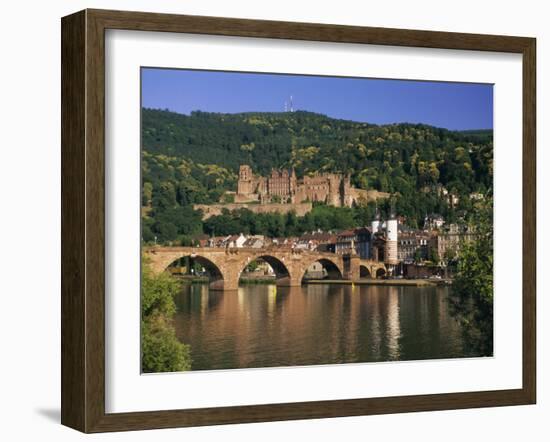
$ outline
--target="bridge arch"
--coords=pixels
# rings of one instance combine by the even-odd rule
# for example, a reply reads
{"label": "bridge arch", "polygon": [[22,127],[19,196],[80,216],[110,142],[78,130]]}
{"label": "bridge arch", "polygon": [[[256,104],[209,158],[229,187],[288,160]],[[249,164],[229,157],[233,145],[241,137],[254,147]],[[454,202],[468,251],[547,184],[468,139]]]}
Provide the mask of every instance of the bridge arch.
{"label": "bridge arch", "polygon": [[209,279],[209,283],[210,289],[217,290],[223,290],[224,286],[224,276],[222,272],[217,264],[211,260],[205,257],[198,254],[183,254],[174,259],[172,259],[165,265],[163,270],[167,270],[173,263],[182,259],[183,258],[189,258],[191,262],[196,263],[203,267],[208,275]]}
{"label": "bridge arch", "polygon": [[373,277],[368,267],[364,265],[360,265],[359,270],[361,280],[362,279],[372,279]]}
{"label": "bridge arch", "polygon": [[383,267],[379,267],[376,271],[376,278],[380,278],[386,276],[387,273],[385,268]]}
{"label": "bridge arch", "polygon": [[269,264],[270,267],[272,268],[275,275],[276,284],[279,286],[287,286],[291,285],[291,275],[287,265],[283,262],[284,260],[268,254],[261,254],[251,258],[250,260],[245,263],[244,267],[240,269],[239,274],[239,279],[242,274],[245,268],[251,263],[258,260],[262,260]]}
{"label": "bridge arch", "polygon": [[334,260],[327,258],[318,258],[320,259],[315,259],[308,263],[303,270],[301,276],[301,282],[305,279],[306,274],[311,265],[317,262],[321,264],[323,268],[326,272],[326,278],[332,280],[339,280],[343,279],[343,271],[338,264],[334,262]]}

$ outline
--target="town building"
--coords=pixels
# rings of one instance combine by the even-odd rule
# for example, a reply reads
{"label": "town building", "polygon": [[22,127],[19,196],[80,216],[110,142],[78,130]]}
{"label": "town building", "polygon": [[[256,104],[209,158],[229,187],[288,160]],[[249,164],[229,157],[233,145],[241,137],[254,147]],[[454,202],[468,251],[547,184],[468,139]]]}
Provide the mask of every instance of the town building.
{"label": "town building", "polygon": [[424,230],[436,230],[442,228],[445,223],[445,221],[444,217],[438,214],[427,214],[424,219]]}
{"label": "town building", "polygon": [[247,239],[242,233],[239,235],[232,235],[212,237],[208,240],[207,247],[229,248],[242,248]]}
{"label": "town building", "polygon": [[384,232],[378,232],[372,236],[371,246],[371,250],[370,259],[379,262],[384,262],[385,257],[386,245],[386,238]]}
{"label": "town building", "polygon": [[271,240],[268,246],[268,247],[273,248],[275,248],[279,250],[294,250],[296,245],[298,241],[298,238],[294,237],[280,237],[278,238],[271,238]]}
{"label": "town building", "polygon": [[420,190],[424,193],[433,193],[446,202],[447,205],[454,208],[458,205],[459,201],[459,197],[453,193],[448,191],[442,184],[438,183],[439,184],[434,184],[425,186]]}
{"label": "town building", "polygon": [[210,236],[206,234],[201,234],[193,237],[191,241],[191,245],[197,247],[208,247],[210,239]]}
{"label": "town building", "polygon": [[298,239],[295,247],[299,249],[306,249],[312,251],[318,250],[318,251],[335,253],[336,235],[330,232],[314,231],[315,232],[302,234]]}
{"label": "town building", "polygon": [[344,230],[336,235],[335,253],[342,254],[351,254],[349,253],[357,254],[362,259],[370,259],[371,255],[371,229],[364,227],[359,227],[359,228]]}
{"label": "town building", "polygon": [[402,267],[402,273],[405,278],[414,279],[421,279],[430,278],[434,276],[444,276],[445,273],[441,267],[436,265],[431,265],[412,263],[404,263]]}
{"label": "town building", "polygon": [[246,240],[243,245],[244,248],[263,248],[265,244],[265,239],[263,235],[251,235],[246,238]]}
{"label": "town building", "polygon": [[475,233],[470,228],[463,226],[459,226],[455,224],[450,224],[444,231],[434,232],[429,241],[429,247],[432,255],[435,255],[440,261],[436,264],[441,264],[452,259],[456,258],[463,244],[474,239]]}
{"label": "town building", "polygon": [[403,229],[399,231],[398,248],[398,259],[400,262],[409,263],[427,260],[429,256],[429,248],[430,234],[425,231],[407,229]]}

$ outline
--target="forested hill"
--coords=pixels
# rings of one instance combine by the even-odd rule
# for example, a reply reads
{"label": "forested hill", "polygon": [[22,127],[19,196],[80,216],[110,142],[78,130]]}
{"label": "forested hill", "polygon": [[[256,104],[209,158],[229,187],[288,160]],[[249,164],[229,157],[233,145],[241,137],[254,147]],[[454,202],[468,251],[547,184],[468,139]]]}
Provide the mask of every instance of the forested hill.
{"label": "forested hill", "polygon": [[[143,237],[146,242],[156,237],[161,241],[182,240],[200,232],[235,233],[251,231],[259,234],[282,235],[281,230],[252,228],[242,225],[245,214],[237,214],[232,218],[209,219],[210,224],[219,222],[216,228],[200,221],[202,215],[193,209],[193,204],[212,204],[224,199],[230,201],[228,190],[236,190],[239,164],[250,164],[255,173],[266,175],[274,168],[295,167],[298,176],[319,172],[350,173],[353,186],[365,189],[374,189],[394,193],[395,211],[406,218],[409,226],[421,226],[425,215],[434,212],[442,214],[449,222],[468,214],[472,208],[470,195],[475,192],[485,193],[492,188],[492,131],[479,130],[459,132],[417,124],[376,125],[335,119],[309,112],[218,114],[197,111],[188,116],[160,110],[142,109],[142,173]],[[373,205],[349,210],[341,209],[334,211],[340,220],[326,225],[327,214],[320,208],[300,223],[303,228],[339,229],[369,223],[376,210]],[[432,191],[442,186],[459,198],[459,204],[451,207],[440,192]],[[255,221],[276,225],[284,222],[276,213]],[[383,215],[390,211],[389,201],[385,200],[377,206]]]}
{"label": "forested hill", "polygon": [[295,167],[298,175],[319,171],[350,173],[355,186],[372,187],[385,191],[400,192],[427,184],[439,182],[448,187],[455,187],[460,193],[471,192],[491,186],[490,169],[492,165],[492,130],[482,130],[458,132],[419,124],[395,124],[383,126],[333,119],[323,115],[307,112],[218,114],[197,111],[188,116],[161,110],[143,109],[142,118],[143,149],[149,153],[189,159],[199,164],[215,164],[236,173],[240,164],[249,163],[257,173],[266,174],[274,167]]}

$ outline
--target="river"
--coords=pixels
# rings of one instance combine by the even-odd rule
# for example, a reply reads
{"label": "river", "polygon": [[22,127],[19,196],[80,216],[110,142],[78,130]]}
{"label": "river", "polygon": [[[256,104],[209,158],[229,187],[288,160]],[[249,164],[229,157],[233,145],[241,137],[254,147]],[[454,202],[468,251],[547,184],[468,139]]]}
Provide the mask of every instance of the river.
{"label": "river", "polygon": [[460,325],[450,316],[447,298],[450,287],[421,287],[319,284],[288,288],[271,285],[246,285],[233,292],[208,291],[208,285],[184,285],[176,300],[178,312],[174,318],[178,339],[191,346],[192,370],[202,370],[364,362],[435,359],[475,356],[464,352]]}

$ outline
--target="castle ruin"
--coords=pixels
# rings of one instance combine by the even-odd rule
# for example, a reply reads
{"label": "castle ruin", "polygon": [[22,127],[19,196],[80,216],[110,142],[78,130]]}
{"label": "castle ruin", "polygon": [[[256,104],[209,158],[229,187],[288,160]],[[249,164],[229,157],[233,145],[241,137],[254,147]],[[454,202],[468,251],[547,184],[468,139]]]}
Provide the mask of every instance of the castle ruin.
{"label": "castle ruin", "polygon": [[235,203],[245,203],[258,202],[262,204],[276,203],[297,204],[308,202],[320,202],[337,207],[350,207],[362,200],[366,202],[375,200],[379,198],[388,198],[388,194],[374,190],[358,189],[350,185],[350,176],[331,173],[325,173],[297,178],[295,171],[286,169],[280,170],[273,169],[270,175],[266,177],[255,175],[249,165],[240,165],[239,174]]}

